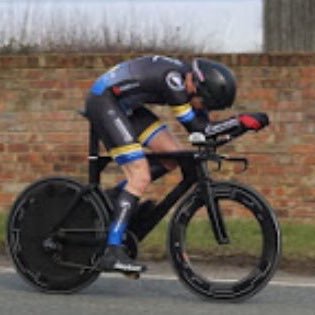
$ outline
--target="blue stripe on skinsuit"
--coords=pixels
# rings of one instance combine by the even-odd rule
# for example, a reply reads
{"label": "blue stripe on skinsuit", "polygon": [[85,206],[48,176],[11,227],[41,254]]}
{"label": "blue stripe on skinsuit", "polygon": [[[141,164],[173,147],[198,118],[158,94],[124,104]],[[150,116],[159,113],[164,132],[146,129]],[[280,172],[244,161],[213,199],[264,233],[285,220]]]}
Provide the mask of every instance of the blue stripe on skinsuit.
{"label": "blue stripe on skinsuit", "polygon": [[195,115],[194,111],[189,111],[188,113],[182,116],[178,116],[177,119],[182,123],[190,122],[191,121],[195,118],[196,114]]}
{"label": "blue stripe on skinsuit", "polygon": [[132,162],[136,160],[144,158],[145,156],[143,151],[134,151],[136,152],[131,152],[126,154],[122,154],[115,157],[115,161],[120,165],[124,165],[124,164]]}
{"label": "blue stripe on skinsuit", "polygon": [[144,146],[148,146],[151,141],[155,138],[160,131],[167,129],[167,126],[165,125],[160,126],[158,129],[157,129],[147,138],[143,144]]}

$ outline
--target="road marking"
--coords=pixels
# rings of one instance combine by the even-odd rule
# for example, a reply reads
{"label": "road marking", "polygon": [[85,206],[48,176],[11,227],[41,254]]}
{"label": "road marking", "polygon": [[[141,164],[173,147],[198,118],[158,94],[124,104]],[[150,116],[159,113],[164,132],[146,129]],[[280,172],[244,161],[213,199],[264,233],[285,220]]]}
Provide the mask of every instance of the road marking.
{"label": "road marking", "polygon": [[[273,280],[269,282],[269,285],[275,286],[286,287],[294,287],[311,288],[315,288],[315,280],[314,278],[314,282],[300,282],[303,280],[297,279],[299,280],[295,280],[293,277],[292,280]],[[169,276],[156,274],[144,274],[146,275],[142,275],[140,279],[147,280],[173,281],[178,281],[178,277],[170,275]],[[109,274],[104,273],[100,275],[101,278],[114,279],[125,279],[127,278],[123,275],[115,273],[107,273]],[[12,274],[16,273],[15,269],[11,267],[0,267],[0,274]]]}
{"label": "road marking", "polygon": [[13,269],[15,268],[6,267],[0,267],[0,273],[14,273],[17,272]]}
{"label": "road marking", "polygon": [[273,280],[268,283],[271,285],[283,287],[308,287],[315,288],[315,283],[313,282],[308,282],[304,283],[300,282],[295,282],[295,281],[293,278],[291,282],[287,281],[275,280],[275,281]]}

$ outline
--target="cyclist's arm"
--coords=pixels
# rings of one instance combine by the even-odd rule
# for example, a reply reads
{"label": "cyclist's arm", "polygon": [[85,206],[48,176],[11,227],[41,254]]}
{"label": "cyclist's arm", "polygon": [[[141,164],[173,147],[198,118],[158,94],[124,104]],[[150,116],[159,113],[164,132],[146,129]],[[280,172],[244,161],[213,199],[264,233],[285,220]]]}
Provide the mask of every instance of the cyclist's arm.
{"label": "cyclist's arm", "polygon": [[194,110],[190,104],[185,104],[183,105],[172,106],[172,110],[174,113],[177,119],[185,128],[189,132],[201,132],[208,136],[216,136],[224,134],[235,133],[250,130],[258,130],[268,125],[269,121],[267,115],[263,113],[246,113],[220,121],[215,122],[211,122],[206,111]]}
{"label": "cyclist's arm", "polygon": [[221,134],[226,133],[230,131],[236,127],[240,126],[239,120],[233,117],[223,121],[215,122],[211,122],[206,111],[198,110],[193,109],[190,104],[183,104],[185,105],[172,106],[172,110],[175,115],[177,119],[185,128],[189,133],[194,132],[201,132],[209,136],[212,136]]}

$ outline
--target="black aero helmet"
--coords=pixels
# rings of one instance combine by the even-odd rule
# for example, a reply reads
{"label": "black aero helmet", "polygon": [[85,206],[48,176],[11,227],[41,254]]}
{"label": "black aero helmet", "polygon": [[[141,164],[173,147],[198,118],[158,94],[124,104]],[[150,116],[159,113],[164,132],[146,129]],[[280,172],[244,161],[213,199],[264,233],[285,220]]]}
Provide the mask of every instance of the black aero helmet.
{"label": "black aero helmet", "polygon": [[231,70],[224,65],[220,63],[210,60],[202,58],[195,58],[192,62],[192,68],[194,80],[197,88],[197,95],[202,97],[204,105],[210,110],[222,110],[231,107],[234,101],[236,93],[236,81],[234,75]]}

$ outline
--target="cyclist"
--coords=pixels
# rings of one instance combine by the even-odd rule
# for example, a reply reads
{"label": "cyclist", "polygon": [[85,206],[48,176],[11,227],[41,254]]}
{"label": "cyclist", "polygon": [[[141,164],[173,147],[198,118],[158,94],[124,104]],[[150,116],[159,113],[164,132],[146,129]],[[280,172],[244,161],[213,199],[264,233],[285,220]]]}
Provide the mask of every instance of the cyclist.
{"label": "cyclist", "polygon": [[123,236],[131,216],[138,206],[138,202],[150,182],[160,177],[176,167],[172,162],[162,161],[149,165],[144,154],[143,147],[147,147],[155,152],[180,150],[181,146],[164,123],[160,121],[158,117],[147,108],[152,104],[168,105],[180,123],[185,127],[188,132],[201,132],[210,137],[230,133],[237,130],[259,130],[268,124],[268,117],[263,113],[246,113],[218,122],[209,121],[208,111],[225,109],[231,107],[234,101],[236,93],[236,82],[233,73],[223,64],[203,58],[195,58],[190,64],[177,59],[157,55],[137,58],[121,63],[99,77],[91,87],[86,103],[86,114],[109,153],[122,169],[126,177],[124,184],[120,185],[120,189],[115,201],[115,216],[109,228],[106,249],[98,264],[98,269],[106,271],[135,272],[141,272],[145,270],[145,266],[129,258],[122,245]]}

